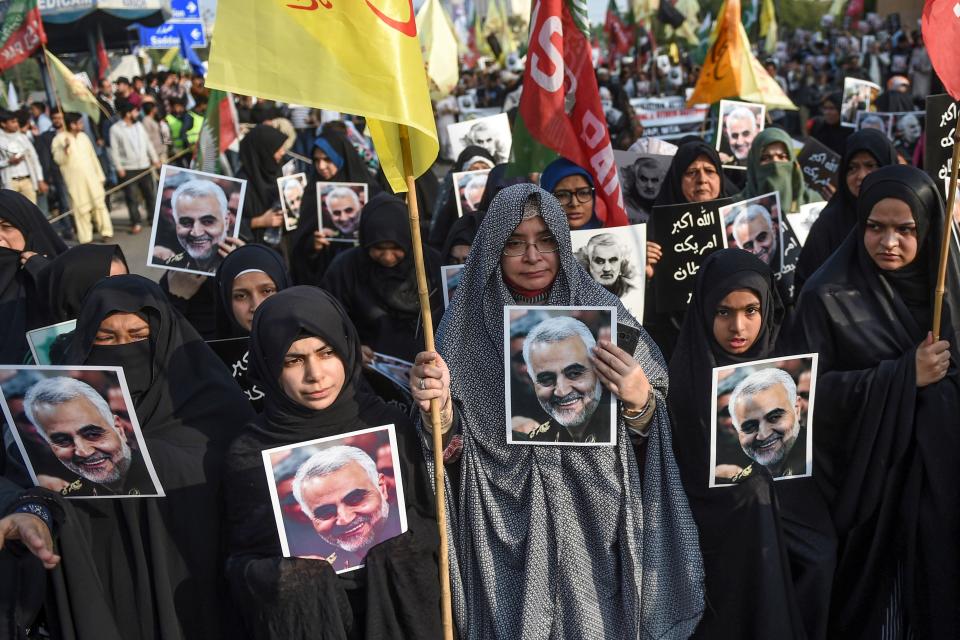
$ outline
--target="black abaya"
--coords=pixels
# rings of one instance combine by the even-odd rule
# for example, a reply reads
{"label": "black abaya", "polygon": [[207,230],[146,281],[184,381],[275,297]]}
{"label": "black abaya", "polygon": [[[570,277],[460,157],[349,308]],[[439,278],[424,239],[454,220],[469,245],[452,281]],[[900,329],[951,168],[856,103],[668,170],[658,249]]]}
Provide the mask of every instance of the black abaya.
{"label": "black abaya", "polygon": [[[231,637],[220,585],[220,473],[227,442],[254,413],[224,366],[190,326],[168,303],[156,284],[140,276],[128,275],[104,279],[90,290],[78,319],[78,327],[66,353],[66,364],[123,366],[145,442],[167,497],[114,500],[69,500],[60,540],[61,566],[54,574],[55,603],[50,606],[57,637],[112,640],[180,640]],[[92,343],[103,318],[113,312],[140,313],[150,321],[150,338],[119,346],[97,346]]]}
{"label": "black abaya", "polygon": [[[360,245],[338,256],[326,273],[322,286],[341,302],[357,329],[362,343],[377,352],[412,361],[423,348],[419,301],[413,262],[412,243],[405,204],[393,196],[383,193],[373,198],[362,210],[359,232]],[[427,249],[424,256],[434,324],[438,326],[443,310],[439,281],[439,257],[433,250]],[[395,242],[404,252],[404,259],[394,267],[384,267],[369,257],[368,248],[382,242]]]}
{"label": "black abaya", "polygon": [[21,268],[20,259],[21,252],[0,246],[0,364],[21,364],[28,353],[25,332],[42,324],[39,317],[43,305],[36,284],[39,274],[48,265],[47,261],[66,251],[67,247],[49,224],[40,210],[23,195],[8,189],[0,189],[0,219],[6,220],[20,231],[26,243],[23,250],[38,253]]}
{"label": "black abaya", "polygon": [[[693,637],[700,638],[825,638],[835,547],[829,514],[814,482],[806,478],[775,483],[765,468],[754,464],[755,473],[735,485],[709,488],[712,371],[716,367],[774,357],[784,312],[770,269],[758,257],[738,249],[723,249],[707,257],[697,274],[694,292],[670,366],[670,377],[675,383],[668,396],[678,466],[699,532],[705,572],[707,609]],[[728,354],[713,338],[713,321],[719,302],[737,288],[752,290],[761,301],[762,328],[753,346],[743,355]]]}
{"label": "black abaya", "polygon": [[897,164],[897,154],[891,142],[882,132],[872,129],[862,129],[846,139],[843,156],[838,171],[838,189],[824,208],[810,230],[799,257],[794,279],[795,291],[800,291],[803,285],[840,245],[856,224],[856,210],[857,198],[851,193],[846,181],[846,176],[852,159],[857,153],[867,152],[875,159],[879,167]]}
{"label": "black abaya", "polygon": [[[858,204],[856,229],[806,284],[797,308],[800,348],[821,353],[816,401],[817,415],[814,476],[829,499],[840,543],[830,630],[832,637],[859,638],[895,637],[906,632],[899,623],[902,616],[916,638],[953,638],[960,627],[960,613],[955,605],[960,593],[960,488],[953,477],[960,466],[960,437],[955,418],[960,412],[960,372],[956,339],[960,314],[955,301],[960,291],[960,272],[955,252],[949,259],[942,337],[951,342],[949,370],[943,380],[919,389],[916,385],[916,350],[928,330],[944,210],[934,182],[917,168],[896,165],[878,169],[863,181]],[[864,247],[865,220],[878,201],[889,196],[908,203],[918,227],[918,255],[911,264],[896,271],[880,271]]]}
{"label": "black abaya", "polygon": [[[363,391],[359,383],[362,359],[359,339],[344,309],[327,293],[313,287],[295,287],[268,298],[257,311],[251,335],[251,364],[253,377],[266,391],[266,411],[244,428],[228,453],[226,483],[228,550],[227,575],[231,594],[249,634],[257,640],[271,640],[373,638],[379,639],[440,638],[440,618],[437,555],[438,538],[432,490],[421,453],[417,431],[407,416]],[[261,450],[393,423],[396,427],[408,532],[373,547],[365,558],[366,567],[338,576],[324,560],[282,557],[261,455]],[[306,336],[317,336],[333,349],[345,368],[345,382],[333,405],[316,412],[294,402],[284,393],[279,381],[285,353],[294,341]]]}
{"label": "black abaya", "polygon": [[262,239],[263,233],[262,229],[252,230],[249,225],[253,218],[261,215],[270,208],[279,204],[279,193],[276,180],[280,176],[281,166],[273,155],[283,146],[287,139],[285,135],[272,126],[261,124],[249,132],[240,143],[239,154],[242,168],[237,177],[247,180],[241,219],[241,237],[248,242],[257,239]]}

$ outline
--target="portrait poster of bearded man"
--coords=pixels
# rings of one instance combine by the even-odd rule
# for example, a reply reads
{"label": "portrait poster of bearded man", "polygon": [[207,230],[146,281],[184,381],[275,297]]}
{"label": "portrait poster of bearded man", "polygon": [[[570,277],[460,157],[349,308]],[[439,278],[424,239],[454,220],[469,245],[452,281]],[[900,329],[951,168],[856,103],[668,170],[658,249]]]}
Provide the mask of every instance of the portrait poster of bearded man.
{"label": "portrait poster of bearded man", "polygon": [[783,271],[783,231],[780,222],[781,208],[778,191],[766,194],[721,207],[719,211],[725,227],[727,248],[737,248],[751,252],[767,264],[774,273]]}
{"label": "portrait poster of bearded man", "polygon": [[284,218],[285,231],[293,231],[298,227],[301,210],[301,206],[308,180],[305,173],[298,173],[293,175],[283,176],[277,179],[278,191],[280,195],[280,203]]}
{"label": "portrait poster of bearded man", "polygon": [[636,224],[627,226],[601,229],[583,229],[571,231],[571,245],[577,260],[596,282],[618,297],[635,317],[642,318],[644,314],[646,249],[646,224]]}
{"label": "portrait poster of bearded man", "polygon": [[754,139],[765,128],[766,109],[765,105],[727,100],[721,100],[719,109],[718,130],[716,138],[716,149],[720,154],[725,166],[745,168],[748,155]]}
{"label": "portrait poster of bearded man", "polygon": [[367,553],[376,545],[408,531],[395,428],[391,424],[264,450],[262,456],[283,556],[329,561],[337,573],[345,573],[363,567]]}
{"label": "portrait poster of bearded man", "polygon": [[320,205],[319,218],[319,227],[325,231],[332,242],[346,242],[356,244],[358,240],[358,234],[363,208],[369,200],[369,185],[364,183],[328,182],[318,181],[316,185],[317,193],[317,201]]}
{"label": "portrait poster of bearded man", "polygon": [[[594,348],[599,340],[608,340],[616,344],[617,332],[612,330],[617,324],[616,307],[579,307],[505,306],[504,311],[504,358],[507,444],[530,445],[610,446],[616,444],[616,402],[602,383],[601,375],[594,363]],[[535,314],[538,320],[526,333],[518,356],[522,357],[523,367],[512,366],[511,349],[512,325],[527,323],[526,316]],[[529,406],[515,402],[513,389],[517,383],[530,387],[547,420],[542,423],[529,414]],[[512,380],[516,375],[526,376],[525,380]]]}
{"label": "portrait poster of bearded man", "polygon": [[715,368],[713,372],[711,395],[712,416],[709,487],[720,487],[745,481],[762,466],[777,480],[812,476],[813,465],[813,428],[818,354],[803,354],[793,356],[755,361]]}
{"label": "portrait poster of bearded man", "polygon": [[147,265],[156,268],[213,276],[230,247],[224,242],[228,238],[236,239],[240,232],[240,220],[247,184],[246,180],[164,165],[161,172],[150,243],[148,250]]}
{"label": "portrait poster of bearded man", "polygon": [[456,172],[452,174],[453,185],[456,185],[458,197],[456,201],[458,217],[475,213],[478,209],[485,190],[490,169],[481,169],[472,171]]}
{"label": "portrait poster of bearded man", "polygon": [[138,421],[122,367],[58,366],[22,365],[0,367],[0,406],[26,467],[26,471],[34,485],[45,488],[71,499],[161,497],[165,495],[157,475]]}
{"label": "portrait poster of bearded man", "polygon": [[467,147],[473,145],[479,146],[487,150],[495,158],[496,165],[509,161],[512,144],[512,135],[507,114],[501,113],[496,115],[462,121],[447,126],[453,157],[457,156]]}

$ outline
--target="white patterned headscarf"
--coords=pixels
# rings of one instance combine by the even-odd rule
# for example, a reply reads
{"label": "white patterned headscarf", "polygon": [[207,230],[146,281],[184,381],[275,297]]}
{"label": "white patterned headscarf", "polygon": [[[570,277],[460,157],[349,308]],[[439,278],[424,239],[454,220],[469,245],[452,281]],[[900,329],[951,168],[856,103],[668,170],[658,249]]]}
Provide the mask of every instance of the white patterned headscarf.
{"label": "white patterned headscarf", "polygon": [[535,204],[559,244],[560,269],[548,296],[547,305],[617,305],[619,323],[640,328],[618,298],[601,287],[580,266],[572,253],[567,219],[555,197],[531,184],[506,187],[495,197],[481,225],[455,296],[440,325],[437,348],[451,370],[451,388],[464,435],[458,496],[447,492],[448,528],[454,611],[461,638],[484,640],[686,638],[692,633],[704,609],[703,570],[696,531],[673,455],[666,407],[667,369],[658,348],[643,330],[635,354],[657,395],[657,410],[651,423],[643,478],[625,425],[620,418],[616,447],[515,446],[506,444],[503,357],[503,306],[515,303],[501,276],[500,259],[506,240],[524,217],[524,208]]}

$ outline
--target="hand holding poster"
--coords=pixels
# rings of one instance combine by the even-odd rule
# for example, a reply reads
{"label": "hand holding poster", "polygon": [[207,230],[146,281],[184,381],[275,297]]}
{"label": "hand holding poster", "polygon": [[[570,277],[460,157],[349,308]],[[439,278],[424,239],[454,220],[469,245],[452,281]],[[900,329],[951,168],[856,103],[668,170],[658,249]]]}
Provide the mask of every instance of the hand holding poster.
{"label": "hand holding poster", "polygon": [[825,198],[829,198],[838,186],[838,172],[841,156],[830,149],[814,138],[808,138],[798,156],[797,160],[801,167],[805,183],[812,189],[816,191]]}
{"label": "hand holding poster", "polygon": [[128,498],[160,496],[164,495],[138,422],[123,371],[120,367],[64,366],[4,366],[0,370],[0,398],[3,414],[34,484],[59,493],[66,498]]}
{"label": "hand holding poster", "polygon": [[730,199],[721,199],[700,203],[689,203],[655,207],[653,217],[656,223],[652,229],[654,236],[651,240],[661,246],[662,256],[656,267],[655,305],[658,312],[682,311],[686,309],[693,291],[694,277],[707,255],[726,246],[723,222],[719,211],[721,207],[729,203]]}
{"label": "hand holding poster", "polygon": [[[608,446],[616,444],[616,400],[604,386],[600,376],[590,357],[599,340],[604,339],[616,344],[616,307],[575,307],[505,306],[504,311],[504,327],[506,434],[508,444],[527,445]],[[514,325],[524,326],[522,337]]]}
{"label": "hand holding poster", "polygon": [[709,486],[716,487],[739,483],[748,479],[760,464],[766,468],[776,480],[811,476],[813,460],[813,426],[814,402],[818,357],[817,353],[749,362],[714,369],[711,395],[712,417]]}
{"label": "hand holding poster", "polygon": [[235,239],[239,234],[246,184],[244,180],[164,165],[161,172],[147,261],[147,266],[202,275],[214,275],[222,259],[221,246],[229,238]]}
{"label": "hand holding poster", "polygon": [[[367,553],[376,545],[408,530],[395,427],[391,424],[262,451],[262,456],[283,556],[315,559],[328,561],[337,573],[353,571],[364,566]],[[344,513],[350,521],[341,522]]]}

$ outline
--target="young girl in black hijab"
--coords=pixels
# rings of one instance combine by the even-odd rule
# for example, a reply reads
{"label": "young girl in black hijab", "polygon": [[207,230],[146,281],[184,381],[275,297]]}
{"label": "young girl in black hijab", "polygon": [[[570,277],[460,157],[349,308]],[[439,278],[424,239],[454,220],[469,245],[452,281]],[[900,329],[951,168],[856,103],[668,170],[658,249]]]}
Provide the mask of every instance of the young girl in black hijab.
{"label": "young girl in black hijab", "polygon": [[[253,377],[266,392],[266,411],[247,425],[231,447],[227,458],[226,505],[228,558],[226,572],[231,594],[249,635],[258,640],[375,638],[379,639],[440,638],[440,619],[437,551],[438,539],[431,484],[424,465],[417,431],[407,416],[365,392],[360,380],[362,362],[360,340],[346,312],[336,300],[320,289],[300,286],[285,290],[265,301],[256,312],[251,335],[250,363]],[[400,472],[409,531],[371,548],[361,569],[338,575],[326,560],[282,557],[261,455],[265,449],[389,424],[395,424],[401,468]],[[293,346],[312,352],[304,363],[287,356]],[[328,393],[315,399],[307,392],[327,384]]]}
{"label": "young girl in black hijab", "polygon": [[829,500],[840,543],[831,619],[830,637],[896,637],[955,638],[960,621],[956,602],[960,595],[960,489],[955,476],[960,464],[960,436],[956,418],[960,413],[960,372],[956,339],[960,314],[956,300],[960,292],[960,271],[955,250],[949,258],[940,340],[935,342],[930,332],[934,292],[945,213],[937,188],[928,175],[910,166],[894,165],[876,170],[863,180],[858,198],[856,227],[826,263],[807,281],[798,305],[797,337],[803,350],[819,352],[814,476]]}
{"label": "young girl in black hijab", "polygon": [[844,152],[838,171],[838,188],[812,226],[799,256],[794,281],[796,291],[800,290],[805,282],[832,254],[856,225],[856,208],[861,185],[865,177],[880,167],[897,164],[897,153],[892,143],[882,132],[868,128],[856,132],[846,139]]}
{"label": "young girl in black hijab", "polygon": [[[717,367],[774,357],[785,314],[769,267],[753,254],[737,249],[723,249],[707,257],[697,273],[694,293],[670,365],[671,390],[668,397],[678,466],[698,529],[706,581],[706,611],[695,634],[695,638],[825,638],[835,548],[829,514],[816,486],[809,479],[793,479],[775,484],[766,468],[754,464],[755,472],[730,487],[710,488],[708,483],[710,458],[712,370]],[[731,469],[725,475],[728,480],[736,469]],[[728,444],[739,450],[738,442]],[[726,445],[718,440],[718,450]]]}
{"label": "young girl in black hijab", "polygon": [[0,364],[21,364],[28,352],[25,333],[28,329],[43,325],[39,317],[42,305],[37,289],[37,278],[49,260],[66,251],[67,247],[49,224],[41,211],[23,195],[3,188],[0,192]]}
{"label": "young girl in black hijab", "polygon": [[334,129],[327,127],[315,142],[312,153],[313,165],[313,176],[306,189],[302,200],[300,225],[291,240],[291,274],[295,284],[319,284],[329,266],[337,256],[353,247],[351,243],[331,242],[327,230],[332,229],[332,220],[325,218],[322,231],[318,223],[320,210],[316,186],[318,182],[334,182],[363,183],[368,185],[368,197],[371,198],[381,191],[380,184],[367,169],[364,162],[345,135]]}
{"label": "young girl in black hijab", "polygon": [[221,263],[214,278],[218,292],[217,309],[218,338],[249,336],[255,309],[268,297],[292,285],[281,254],[263,245],[249,244],[234,250]]}
{"label": "young girl in black hijab", "polygon": [[225,367],[184,318],[175,312],[156,283],[139,276],[125,275],[102,280],[88,292],[63,365],[122,366],[149,453],[166,496],[161,498],[70,501],[60,539],[63,571],[54,577],[56,605],[46,609],[57,617],[56,625],[80,638],[91,637],[113,640],[136,638],[214,638],[235,636],[221,626],[225,617],[219,586],[221,519],[218,503],[223,455],[229,440],[254,413]]}
{"label": "young girl in black hijab", "polygon": [[[374,351],[411,361],[424,346],[420,326],[420,307],[406,205],[396,197],[384,193],[375,197],[362,209],[359,233],[360,245],[338,256],[326,273],[322,286],[341,302],[356,326],[362,343]],[[424,255],[434,323],[438,324],[443,310],[438,277],[440,260],[436,253],[428,248]]]}

